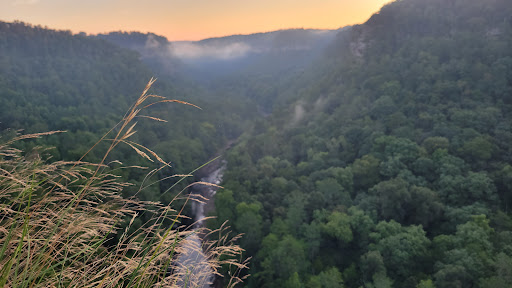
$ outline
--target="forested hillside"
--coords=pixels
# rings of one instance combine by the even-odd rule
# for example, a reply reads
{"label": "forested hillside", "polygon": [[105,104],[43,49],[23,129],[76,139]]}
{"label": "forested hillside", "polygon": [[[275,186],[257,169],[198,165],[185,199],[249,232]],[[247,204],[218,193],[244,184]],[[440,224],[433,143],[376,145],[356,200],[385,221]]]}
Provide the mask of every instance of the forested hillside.
{"label": "forested hillside", "polygon": [[[258,67],[243,65],[238,62],[224,65],[235,65],[244,72],[226,76],[218,81],[208,81],[218,73],[213,70],[199,73],[196,67],[186,66],[170,53],[168,40],[158,35],[133,32],[116,32],[94,36],[54,30],[21,22],[0,22],[0,131],[5,142],[21,129],[24,134],[60,130],[66,133],[18,143],[19,148],[28,153],[37,146],[37,152],[56,160],[78,160],[101,136],[118,123],[151,77],[159,77],[150,93],[195,104],[204,110],[198,110],[191,106],[155,105],[151,107],[151,116],[166,120],[168,124],[155,125],[150,119],[140,118],[137,125],[144,132],[133,135],[133,140],[158,153],[164,159],[171,162],[172,170],[165,168],[157,176],[162,179],[174,173],[185,174],[195,169],[214,157],[245,130],[249,123],[271,110],[276,95],[285,98],[280,92],[300,68],[304,69],[306,62],[296,63],[297,59],[307,56],[309,62],[332,37],[333,31],[286,30],[279,32],[211,39],[204,43],[216,42],[220,47],[244,40],[254,46],[254,51],[272,44],[275,51],[252,56],[270,63],[277,57],[282,57],[278,67],[285,67],[277,73],[274,68],[252,59],[250,63],[260,63]],[[128,165],[137,165],[155,168],[154,164],[142,159],[126,144],[113,151],[107,161],[119,160]],[[159,195],[174,183],[168,179],[143,190],[139,195],[143,200],[160,200],[166,203],[174,196],[170,193]],[[139,184],[148,172],[134,169],[120,170],[124,180]],[[94,162],[100,159],[109,140],[106,140],[89,153],[85,159]],[[137,190],[137,186],[124,190],[125,196],[130,196]],[[179,191],[191,181],[185,181],[173,190]],[[211,65],[211,59],[200,65]],[[299,45],[299,53],[291,48]],[[202,44],[207,50],[211,44]]]}
{"label": "forested hillside", "polygon": [[253,262],[247,287],[510,287],[512,280],[512,193],[512,5],[506,0],[403,0],[388,4],[365,23],[341,32],[326,52],[326,59],[316,66],[312,78],[297,84],[297,99],[294,104],[278,110],[244,134],[227,156],[228,164],[224,185],[215,198],[217,220],[209,223],[214,226],[229,220],[236,231],[245,235],[241,242]]}
{"label": "forested hillside", "polygon": [[[184,187],[196,180],[186,175],[211,159],[231,140],[241,134],[249,118],[257,114],[255,108],[234,97],[224,104],[207,97],[204,90],[173,79],[158,82],[150,88],[154,76],[160,72],[142,61],[139,53],[102,40],[66,31],[57,31],[19,22],[10,23],[0,22],[0,273],[0,287],[170,287],[180,283],[209,282],[216,268],[233,258],[240,249],[229,241],[205,240],[204,244],[213,247],[201,259],[191,264],[181,259],[192,250],[187,243],[193,237],[196,256],[201,243],[191,223],[189,205],[185,206],[187,191]],[[209,269],[206,275],[188,274],[187,266],[195,268],[200,265]],[[182,199],[175,199],[181,191]],[[48,132],[65,129],[59,133]]]}
{"label": "forested hillside", "polygon": [[[56,31],[19,22],[10,23],[0,22],[0,131],[4,142],[13,137],[15,130],[22,129],[24,133],[31,133],[63,130],[67,132],[17,144],[28,154],[33,147],[41,146],[50,150],[37,149],[46,158],[51,157],[55,160],[77,160],[107,132],[121,120],[127,110],[134,102],[151,77],[160,74],[142,61],[139,53],[115,45],[104,40],[96,39],[81,34],[75,35],[68,31]],[[221,103],[205,96],[205,90],[184,84],[175,85],[176,79],[166,79],[155,83],[150,93],[192,103],[204,109],[200,110],[191,106],[166,103],[150,107],[150,116],[169,121],[158,125],[150,119],[139,117],[137,126],[144,132],[133,135],[135,141],[160,154],[163,159],[171,162],[172,170],[164,169],[158,176],[163,178],[175,173],[186,174],[210,160],[228,140],[236,138],[242,131],[247,119],[256,114],[256,110],[243,101],[232,98],[228,103]],[[155,168],[155,164],[143,159],[126,144],[115,149],[107,161],[118,160],[128,165],[137,165]],[[159,195],[173,182],[165,181],[143,190],[138,196],[145,200],[169,202],[173,197],[169,192],[163,198]],[[124,180],[140,184],[149,170],[125,169],[120,171]],[[103,154],[109,142],[105,140],[85,158],[96,163]],[[125,189],[124,193],[127,197],[138,190],[138,186]],[[238,111],[233,114],[226,111]]]}
{"label": "forested hillside", "polygon": [[[319,60],[336,35],[337,30],[295,29],[288,29],[270,32],[212,38],[197,41],[171,42],[164,37],[149,33],[144,34],[136,32],[113,32],[90,37],[104,39],[122,47],[137,51],[141,54],[141,60],[146,64],[167,83],[183,87],[201,86],[204,90],[202,95],[212,100],[227,102],[234,100],[243,101],[250,106],[257,106],[260,113],[265,115],[271,112],[275,106],[282,106],[295,97],[295,92],[298,87],[299,76],[309,74],[309,67]],[[236,109],[225,110],[237,114]],[[256,115],[251,115],[251,120],[257,119]]]}

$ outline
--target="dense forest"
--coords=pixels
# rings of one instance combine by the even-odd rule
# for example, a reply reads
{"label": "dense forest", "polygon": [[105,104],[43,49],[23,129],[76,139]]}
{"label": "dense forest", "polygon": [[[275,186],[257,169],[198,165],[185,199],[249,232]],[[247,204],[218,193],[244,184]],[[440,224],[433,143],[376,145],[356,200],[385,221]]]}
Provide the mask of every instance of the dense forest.
{"label": "dense forest", "polygon": [[[0,101],[1,105],[0,124],[4,139],[12,137],[18,129],[28,133],[62,130],[67,132],[61,134],[23,143],[23,150],[28,151],[35,147],[54,147],[44,152],[55,159],[78,160],[105,133],[119,122],[127,110],[137,98],[149,79],[154,76],[158,77],[146,63],[142,62],[137,52],[122,48],[106,41],[83,35],[73,35],[68,31],[55,31],[19,22],[11,23],[0,22]],[[190,85],[171,85],[172,81],[156,81],[151,92],[168,98],[190,102],[204,109],[199,110],[189,106],[164,105],[152,107],[151,115],[168,121],[170,125],[155,125],[151,119],[139,118],[139,124],[144,132],[133,136],[137,142],[159,153],[167,161],[172,161],[173,171],[165,171],[161,177],[175,173],[187,173],[207,162],[228,140],[236,137],[243,131],[244,121],[254,114],[248,104],[233,98],[227,103],[219,103],[205,97],[205,92]],[[130,165],[149,166],[151,162],[141,160],[137,154],[130,153],[132,148],[126,145],[113,152],[109,161],[119,160]],[[150,187],[141,193],[143,200],[170,200],[160,199],[160,191],[172,183],[162,183],[160,187]],[[123,179],[138,183],[148,171],[124,170]],[[90,152],[85,160],[96,161],[103,155],[105,143],[100,147]],[[239,113],[230,113],[226,111],[239,111]]]}
{"label": "dense forest", "polygon": [[387,5],[365,23],[341,32],[326,52],[327,59],[310,68],[317,72],[309,79],[302,79],[296,102],[276,110],[269,118],[257,122],[228,153],[228,168],[223,189],[216,196],[217,224],[229,219],[236,231],[244,234],[241,244],[253,258],[248,287],[512,287],[512,220],[510,216],[512,177],[511,156],[512,128],[512,7],[508,1],[446,0],[402,0]]}
{"label": "dense forest", "polygon": [[[512,287],[512,5],[505,0],[399,0],[386,5],[365,23],[328,32],[298,29],[204,40],[190,45],[218,51],[235,43],[261,51],[268,45],[275,49],[235,57],[186,59],[170,52],[177,45],[158,35],[132,32],[116,32],[100,35],[73,34],[18,22],[0,24],[0,140],[6,142],[19,128],[28,133],[61,130],[68,132],[18,144],[27,153],[34,149],[53,159],[77,160],[107,131],[116,125],[152,76],[159,78],[150,92],[200,106],[202,110],[179,104],[153,106],[151,115],[169,122],[158,125],[148,119],[138,119],[141,132],[134,135],[139,143],[157,152],[173,166],[155,177],[162,179],[174,173],[186,174],[223,152],[228,167],[215,197],[215,210],[207,225],[214,230],[227,222],[235,234],[244,234],[239,241],[250,261],[246,287],[420,287]],[[138,193],[140,199],[168,203],[174,195],[163,192],[174,183],[167,179]],[[108,157],[133,165],[154,167],[126,146],[115,151]],[[124,180],[139,184],[148,171],[128,169],[119,172]],[[123,190],[123,197],[132,196],[139,186]],[[96,161],[102,154],[93,150],[86,159]],[[176,187],[177,192],[190,182],[186,181]]]}

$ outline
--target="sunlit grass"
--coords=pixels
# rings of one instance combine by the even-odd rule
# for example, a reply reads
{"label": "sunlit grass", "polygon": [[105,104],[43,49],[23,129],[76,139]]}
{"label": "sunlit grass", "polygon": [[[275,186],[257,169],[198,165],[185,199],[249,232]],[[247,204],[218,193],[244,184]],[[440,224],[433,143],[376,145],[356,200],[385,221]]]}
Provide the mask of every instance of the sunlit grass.
{"label": "sunlit grass", "polygon": [[[234,272],[247,267],[239,261],[242,250],[228,238],[224,228],[217,231],[200,231],[181,226],[183,206],[175,210],[172,203],[166,205],[156,202],[141,201],[134,197],[127,199],[121,197],[121,191],[129,185],[120,181],[105,162],[110,152],[120,144],[127,144],[138,154],[149,161],[158,162],[165,168],[168,164],[153,151],[131,140],[130,137],[136,133],[136,118],[163,121],[154,117],[139,114],[146,108],[158,103],[175,102],[195,106],[182,101],[167,100],[160,96],[150,95],[148,91],[153,83],[153,78],[121,121],[92,147],[90,151],[103,141],[108,141],[109,146],[100,163],[90,163],[80,160],[72,162],[60,161],[46,163],[36,152],[26,156],[19,150],[13,148],[12,144],[27,139],[42,137],[61,131],[18,136],[0,145],[0,287],[177,287],[185,282],[187,287],[201,287],[208,278],[199,273],[187,274],[187,269],[178,268],[177,255],[188,253],[190,245],[185,245],[192,234],[207,235],[201,245],[194,247],[206,256],[203,264],[214,274],[221,275],[217,271],[224,265],[234,266]],[[153,218],[138,229],[131,229],[139,212],[151,210]],[[226,283],[231,287],[241,282],[236,273]],[[117,237],[115,243],[108,245],[113,237]],[[191,175],[174,175],[182,179]],[[212,235],[219,235],[214,240]]]}

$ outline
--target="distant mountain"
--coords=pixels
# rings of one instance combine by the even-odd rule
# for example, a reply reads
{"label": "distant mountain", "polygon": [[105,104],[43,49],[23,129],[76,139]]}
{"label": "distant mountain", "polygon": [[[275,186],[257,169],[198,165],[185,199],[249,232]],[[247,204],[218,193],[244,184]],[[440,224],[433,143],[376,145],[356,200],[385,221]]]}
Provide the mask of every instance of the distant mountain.
{"label": "distant mountain", "polygon": [[[117,115],[129,107],[134,98],[126,98],[127,95],[136,95],[151,77],[150,69],[140,61],[137,54],[102,40],[91,39],[82,35],[74,35],[68,31],[58,31],[19,22],[0,22],[0,102],[1,106],[0,121],[0,129],[11,128],[23,128],[32,132],[53,129],[69,129],[77,124],[77,129],[88,130],[78,119],[87,115],[91,117],[101,116],[104,122],[108,115]],[[26,117],[29,110],[30,117]]]}
{"label": "distant mountain", "polygon": [[111,32],[107,34],[99,34],[92,37],[97,38],[104,39],[126,48],[138,51],[141,53],[145,52],[148,50],[154,49],[157,47],[168,45],[169,41],[165,37],[157,35],[152,33],[128,32],[119,31],[115,32]]}
{"label": "distant mountain", "polygon": [[[203,58],[228,60],[238,58],[252,54],[279,53],[294,51],[311,51],[322,47],[330,41],[331,41],[337,30],[294,29],[290,29],[271,32],[245,35],[235,35],[217,38],[210,38],[195,42],[175,42],[172,49],[175,54],[181,58],[188,59],[199,59]],[[195,51],[185,49],[195,47]]]}
{"label": "distant mountain", "polygon": [[105,34],[101,34],[90,36],[93,38],[103,39],[121,47],[136,51],[141,55],[141,60],[153,68],[151,69],[158,74],[163,74],[173,76],[177,76],[177,72],[184,69],[183,64],[179,58],[173,56],[170,52],[171,43],[169,42],[167,38],[151,33],[129,32],[118,31]]}
{"label": "distant mountain", "polygon": [[108,34],[100,34],[95,37],[107,40],[122,47],[134,50],[140,53],[143,60],[152,66],[173,73],[180,72],[201,80],[238,73],[278,73],[294,68],[307,66],[316,56],[322,53],[324,48],[335,38],[337,30],[291,29],[245,35],[235,35],[223,37],[205,39],[200,41],[186,41],[170,42],[164,37],[149,33],[145,34],[136,32],[112,32]]}
{"label": "distant mountain", "polygon": [[276,104],[282,105],[294,98],[301,86],[293,83],[308,83],[312,64],[316,63],[320,66],[316,60],[324,58],[328,50],[332,50],[333,42],[340,34],[348,33],[350,26],[336,30],[292,29],[245,35],[235,35],[206,39],[199,41],[182,41],[172,42],[163,37],[151,33],[127,32],[114,32],[92,36],[106,40],[116,45],[136,51],[140,54],[143,62],[150,66],[157,76],[178,85],[199,86],[208,91],[207,97],[232,97],[248,103],[253,101],[263,115],[270,113]]}
{"label": "distant mountain", "polygon": [[236,35],[219,38],[213,38],[195,42],[182,42],[172,43],[172,54],[188,64],[192,72],[202,72],[203,77],[237,74],[271,74],[287,72],[291,69],[303,68],[319,55],[336,34],[336,30],[317,30],[292,29],[246,35]]}

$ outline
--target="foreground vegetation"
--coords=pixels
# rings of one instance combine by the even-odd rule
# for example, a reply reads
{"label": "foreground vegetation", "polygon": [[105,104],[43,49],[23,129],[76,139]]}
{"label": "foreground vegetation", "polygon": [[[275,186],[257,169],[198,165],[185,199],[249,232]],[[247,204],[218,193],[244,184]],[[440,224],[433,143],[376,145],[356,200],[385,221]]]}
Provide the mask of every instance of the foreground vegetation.
{"label": "foreground vegetation", "polygon": [[[176,256],[191,253],[187,238],[193,235],[211,235],[215,241],[205,239],[202,245],[194,247],[206,255],[206,262],[194,264],[207,266],[215,275],[222,265],[229,269],[234,268],[231,279],[225,281],[226,285],[232,287],[240,282],[236,271],[245,267],[238,260],[241,250],[224,236],[224,229],[213,231],[192,230],[182,224],[183,207],[175,207],[173,202],[166,205],[156,202],[140,201],[136,197],[122,198],[122,191],[131,184],[120,181],[118,171],[124,169],[140,169],[144,167],[125,167],[118,161],[104,162],[118,145],[128,145],[140,156],[152,161],[157,161],[164,167],[168,164],[150,149],[132,141],[131,137],[136,133],[136,118],[149,106],[164,102],[188,103],[147,94],[152,80],[137,101],[119,124],[101,139],[110,143],[101,161],[97,163],[78,161],[55,161],[47,164],[42,158],[46,151],[35,149],[25,155],[13,146],[16,142],[48,136],[59,132],[20,135],[10,139],[3,138],[0,150],[0,287],[179,287],[175,285],[190,287],[203,287],[208,276],[190,272],[190,267],[182,267]],[[136,216],[141,213],[150,215],[149,220],[138,227],[132,226]],[[147,174],[148,179],[157,172],[162,169],[155,169]],[[147,184],[139,184],[138,192],[144,190]],[[190,175],[174,175],[174,177],[183,178]]]}

